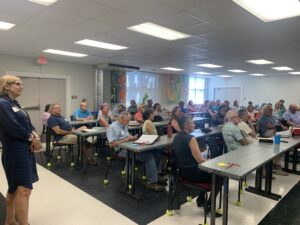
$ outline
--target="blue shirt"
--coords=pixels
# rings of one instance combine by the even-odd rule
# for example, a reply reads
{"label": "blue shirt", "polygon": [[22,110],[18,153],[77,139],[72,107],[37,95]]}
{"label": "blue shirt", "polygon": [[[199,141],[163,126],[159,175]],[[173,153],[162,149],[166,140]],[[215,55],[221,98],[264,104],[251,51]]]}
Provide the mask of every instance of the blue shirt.
{"label": "blue shirt", "polygon": [[295,113],[290,113],[292,112],[288,111],[284,113],[283,116],[284,119],[293,123],[297,125],[300,125],[300,112],[296,111]]}
{"label": "blue shirt", "polygon": [[267,124],[276,126],[279,125],[278,120],[274,115],[270,116],[262,115],[259,121],[259,131],[261,136],[270,136],[265,133],[269,130],[266,126]]}
{"label": "blue shirt", "polygon": [[[61,129],[67,131],[71,131],[72,129],[72,127],[68,121],[62,116],[51,115],[48,120],[48,127],[51,128],[58,126]],[[64,135],[59,135],[55,133],[54,134],[55,140],[58,141],[63,138]]]}
{"label": "blue shirt", "polygon": [[80,118],[87,118],[87,117],[92,115],[90,111],[88,109],[85,111],[83,111],[79,108],[75,110],[73,114],[75,118],[75,119]]}

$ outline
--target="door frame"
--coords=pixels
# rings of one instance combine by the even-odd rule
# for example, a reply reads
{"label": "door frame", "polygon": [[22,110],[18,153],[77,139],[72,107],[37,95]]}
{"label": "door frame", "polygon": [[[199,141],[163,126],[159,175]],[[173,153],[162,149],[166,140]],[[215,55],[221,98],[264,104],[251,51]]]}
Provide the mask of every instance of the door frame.
{"label": "door frame", "polygon": [[6,74],[10,74],[15,75],[21,77],[40,78],[57,79],[61,79],[66,81],[66,115],[70,115],[71,113],[71,100],[70,102],[71,96],[71,76],[69,75],[52,74],[38,73],[24,72],[12,71],[6,71]]}

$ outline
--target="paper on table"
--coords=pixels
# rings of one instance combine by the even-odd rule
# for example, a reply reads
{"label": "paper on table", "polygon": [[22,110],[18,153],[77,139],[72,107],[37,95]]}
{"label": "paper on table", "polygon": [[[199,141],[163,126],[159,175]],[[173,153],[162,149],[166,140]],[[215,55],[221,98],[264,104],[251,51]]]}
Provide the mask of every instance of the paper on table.
{"label": "paper on table", "polygon": [[133,143],[140,144],[152,144],[160,137],[157,135],[147,135],[143,134],[139,139],[133,142]]}

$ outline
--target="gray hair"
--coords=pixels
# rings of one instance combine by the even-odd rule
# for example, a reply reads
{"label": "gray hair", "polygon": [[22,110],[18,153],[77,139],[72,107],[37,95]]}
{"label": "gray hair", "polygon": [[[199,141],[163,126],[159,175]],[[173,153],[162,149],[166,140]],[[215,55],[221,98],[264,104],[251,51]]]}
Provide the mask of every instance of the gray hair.
{"label": "gray hair", "polygon": [[118,117],[118,119],[122,119],[126,117],[129,118],[131,118],[131,116],[129,112],[125,111],[124,111],[120,113]]}
{"label": "gray hair", "polygon": [[236,115],[237,113],[237,111],[235,110],[229,110],[226,114],[226,120],[229,122],[233,121],[231,120],[235,113]]}

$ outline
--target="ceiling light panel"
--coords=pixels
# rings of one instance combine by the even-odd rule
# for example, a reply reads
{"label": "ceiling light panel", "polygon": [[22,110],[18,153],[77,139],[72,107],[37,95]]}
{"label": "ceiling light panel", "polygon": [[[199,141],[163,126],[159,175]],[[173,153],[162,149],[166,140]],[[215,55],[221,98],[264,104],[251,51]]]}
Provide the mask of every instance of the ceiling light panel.
{"label": "ceiling light panel", "polygon": [[77,44],[89,46],[94,47],[106,49],[113,50],[118,50],[127,49],[128,47],[117,45],[112,44],[108,43],[102,42],[86,39],[83,40],[75,42]]}
{"label": "ceiling light panel", "polygon": [[204,75],[210,75],[212,73],[204,72],[195,72],[195,74]]}
{"label": "ceiling light panel", "polygon": [[234,70],[227,70],[227,71],[235,73],[243,73],[247,72],[247,71],[236,69],[232,69]]}
{"label": "ceiling light panel", "polygon": [[149,22],[145,23],[129,27],[127,27],[127,29],[138,32],[148,35],[163,39],[171,41],[181,39],[190,37],[190,35],[179,32],[162,26]]}
{"label": "ceiling light panel", "polygon": [[275,63],[267,60],[262,59],[258,59],[256,60],[250,60],[246,61],[246,62],[259,65],[271,64]]}
{"label": "ceiling light panel", "polygon": [[232,77],[233,76],[227,75],[219,75],[219,77],[228,78]]}
{"label": "ceiling light panel", "polygon": [[32,2],[46,6],[48,6],[56,2],[58,0],[27,0],[31,2]]}
{"label": "ceiling light panel", "polygon": [[9,23],[2,21],[0,21],[0,30],[5,30],[5,31],[10,29],[14,27],[15,25],[16,24]]}
{"label": "ceiling light panel", "polygon": [[198,64],[197,66],[209,68],[219,68],[223,66],[212,64]]}
{"label": "ceiling light panel", "polygon": [[43,52],[48,53],[62,55],[74,57],[85,57],[89,55],[86,54],[78,53],[66,51],[51,49],[46,49],[48,50],[43,50]]}
{"label": "ceiling light panel", "polygon": [[264,74],[258,73],[254,73],[249,75],[254,76],[260,77],[265,76]]}
{"label": "ceiling light panel", "polygon": [[289,74],[296,75],[300,75],[300,72],[296,71],[298,72],[289,72]]}
{"label": "ceiling light panel", "polygon": [[272,69],[280,71],[290,71],[294,69],[291,68],[286,66],[283,66],[279,67],[272,67]]}
{"label": "ceiling light panel", "polygon": [[269,22],[277,20],[286,19],[286,18],[295,17],[300,15],[300,5],[298,0],[232,0],[236,3],[251,13],[265,22]]}
{"label": "ceiling light panel", "polygon": [[163,67],[165,68],[160,68],[164,70],[177,71],[183,71],[184,69],[177,68],[171,67]]}

